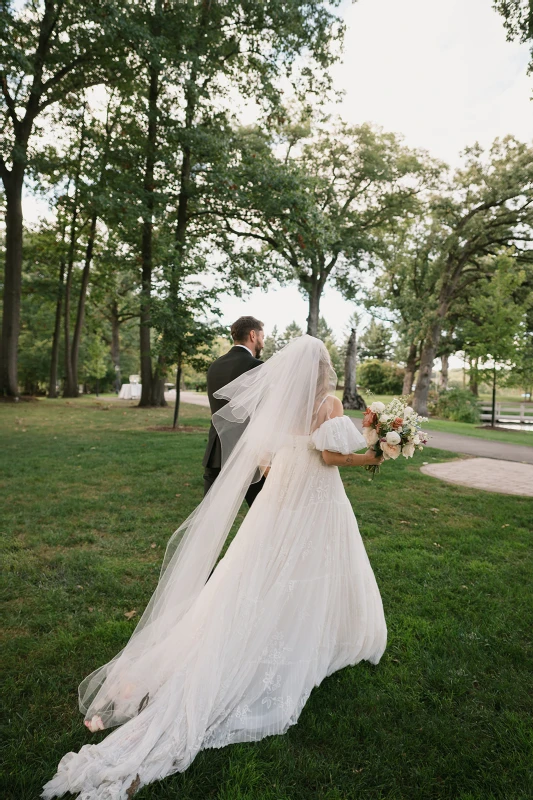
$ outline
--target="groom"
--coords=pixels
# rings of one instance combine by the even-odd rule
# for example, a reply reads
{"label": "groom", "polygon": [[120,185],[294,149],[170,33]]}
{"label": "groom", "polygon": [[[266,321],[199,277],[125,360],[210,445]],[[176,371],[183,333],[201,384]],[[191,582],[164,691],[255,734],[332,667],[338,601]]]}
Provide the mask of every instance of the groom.
{"label": "groom", "polygon": [[[228,400],[215,398],[214,393],[221,388],[249,370],[263,363],[259,358],[264,345],[264,336],[263,323],[252,316],[244,316],[235,321],[231,327],[231,334],[234,344],[232,348],[225,354],[212,363],[207,372],[207,389],[210,407],[212,415],[226,404]],[[220,473],[221,467],[221,443],[214,426],[211,421],[207,445],[202,464],[204,468],[204,495],[206,494]],[[265,483],[264,476],[260,481],[251,484],[246,493],[245,498],[250,507]]]}

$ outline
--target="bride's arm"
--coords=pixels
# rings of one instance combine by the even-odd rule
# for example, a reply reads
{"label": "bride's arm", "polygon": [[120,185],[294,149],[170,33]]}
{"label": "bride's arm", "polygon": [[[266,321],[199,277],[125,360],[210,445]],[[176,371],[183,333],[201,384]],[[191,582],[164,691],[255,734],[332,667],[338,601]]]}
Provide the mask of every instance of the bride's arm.
{"label": "bride's arm", "polygon": [[[372,449],[368,449],[364,454],[351,453],[345,454],[327,450],[322,450],[322,456],[324,461],[327,465],[338,466],[356,466],[379,465],[384,461],[382,456],[378,458]],[[341,401],[336,397],[331,397],[332,404],[329,410],[329,419],[344,416],[344,410]]]}
{"label": "bride's arm", "polygon": [[383,462],[383,457],[377,458],[375,452],[370,449],[363,454],[352,453],[350,454],[343,454],[326,450],[322,451],[322,456],[324,461],[327,465],[338,466],[355,466],[378,465]]}

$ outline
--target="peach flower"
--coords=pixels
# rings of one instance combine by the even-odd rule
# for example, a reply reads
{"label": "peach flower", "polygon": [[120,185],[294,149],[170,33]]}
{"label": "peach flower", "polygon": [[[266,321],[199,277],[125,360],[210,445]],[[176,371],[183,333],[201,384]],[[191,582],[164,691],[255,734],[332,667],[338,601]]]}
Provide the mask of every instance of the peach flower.
{"label": "peach flower", "polygon": [[381,441],[380,445],[385,459],[396,459],[400,455],[401,449],[400,444],[389,444],[385,441]]}

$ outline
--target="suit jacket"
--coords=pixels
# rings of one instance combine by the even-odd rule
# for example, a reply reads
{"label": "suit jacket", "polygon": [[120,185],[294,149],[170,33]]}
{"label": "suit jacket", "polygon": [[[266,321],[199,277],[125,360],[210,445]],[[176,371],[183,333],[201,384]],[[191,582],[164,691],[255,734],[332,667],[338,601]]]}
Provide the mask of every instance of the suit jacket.
{"label": "suit jacket", "polygon": [[[207,372],[207,389],[210,407],[212,414],[221,409],[228,401],[224,399],[220,399],[213,397],[215,392],[247,371],[263,363],[261,360],[255,358],[248,350],[241,346],[233,346],[228,352],[212,363]],[[212,422],[209,431],[207,446],[202,463],[203,467],[216,468],[221,468],[221,443]]]}

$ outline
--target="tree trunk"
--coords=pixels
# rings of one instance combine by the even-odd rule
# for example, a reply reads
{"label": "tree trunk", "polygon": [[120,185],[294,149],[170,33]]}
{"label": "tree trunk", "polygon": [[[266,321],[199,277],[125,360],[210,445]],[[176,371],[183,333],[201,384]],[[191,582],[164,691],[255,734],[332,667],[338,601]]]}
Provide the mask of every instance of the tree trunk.
{"label": "tree trunk", "polygon": [[417,357],[418,349],[417,344],[410,344],[409,352],[406,364],[406,369],[403,383],[402,392],[402,396],[410,396],[412,392],[412,387],[417,366]]}
{"label": "tree trunk", "polygon": [[74,204],[72,213],[70,239],[66,276],[64,296],[64,351],[65,381],[63,389],[63,397],[78,397],[78,387],[74,380],[72,369],[72,364],[70,354],[70,325],[72,284],[76,245],[76,232],[78,209],[78,195],[76,190],[73,202]]}
{"label": "tree trunk", "polygon": [[449,354],[443,354],[441,357],[441,369],[439,389],[442,391],[446,391],[448,387],[448,376],[449,358]]}
{"label": "tree trunk", "polygon": [[165,367],[165,363],[161,356],[159,356],[153,375],[152,381],[151,398],[151,405],[154,406],[166,407],[168,404],[165,399],[164,394],[165,375],[166,371]]}
{"label": "tree trunk", "polygon": [[427,415],[427,405],[433,365],[440,338],[441,330],[441,318],[439,318],[431,327],[422,349],[420,360],[419,372],[413,400],[413,406],[417,413],[423,416]]}
{"label": "tree trunk", "polygon": [[309,311],[307,319],[307,334],[316,337],[318,333],[318,328],[320,308],[320,299],[322,288],[318,280],[313,278],[308,291]]}
{"label": "tree trunk", "polygon": [[478,373],[479,357],[469,359],[469,390],[475,397],[479,397],[479,388]]}
{"label": "tree trunk", "polygon": [[21,166],[15,165],[8,178],[4,178],[6,197],[5,267],[4,278],[2,332],[0,344],[0,396],[18,397],[18,365],[17,361],[20,326],[23,226],[22,200],[23,170]]}
{"label": "tree trunk", "polygon": [[[64,251],[66,228],[66,219],[64,216],[62,224],[61,245],[61,252],[58,281],[54,330],[52,344],[48,397],[54,399],[58,397],[57,386],[60,339],[61,335],[61,319],[63,299],[65,271],[66,265]],[[67,189],[67,196],[70,188],[70,180]]]}
{"label": "tree trunk", "polygon": [[49,385],[48,397],[54,399],[58,397],[57,386],[57,381],[59,354],[59,348],[61,332],[61,319],[64,284],[65,268],[66,266],[64,256],[61,256],[58,281],[58,287],[56,303],[56,309],[54,329],[52,344]]}
{"label": "tree trunk", "polygon": [[180,402],[180,391],[181,375],[182,371],[181,364],[179,364],[177,369],[176,378],[176,387],[175,385],[176,397],[174,410],[173,425],[174,430],[177,426],[177,423],[179,414]]}
{"label": "tree trunk", "polygon": [[366,410],[366,404],[362,396],[358,394],[357,389],[356,375],[357,359],[357,348],[356,329],[352,328],[347,347],[345,361],[345,373],[343,398],[342,402],[345,409],[349,409]]}
{"label": "tree trunk", "polygon": [[120,321],[117,300],[113,299],[110,309],[111,331],[111,356],[115,370],[115,388],[118,394],[121,388],[120,352]]}
{"label": "tree trunk", "polygon": [[91,220],[84,264],[79,295],[77,315],[70,356],[72,378],[76,388],[76,397],[78,390],[78,370],[79,350],[84,319],[85,306],[90,269],[93,253],[97,221],[97,215],[94,211]]}
{"label": "tree trunk", "polygon": [[[142,229],[141,251],[142,257],[142,273],[140,307],[140,358],[142,391],[139,406],[144,407],[155,404],[159,405],[154,396],[154,376],[152,372],[151,340],[150,333],[150,314],[153,256],[154,175],[156,154],[157,122],[159,87],[159,69],[151,63],[149,68],[148,125],[144,181],[143,185],[145,201],[144,218]],[[159,392],[155,389],[155,395],[159,396]]]}
{"label": "tree trunk", "polygon": [[72,216],[71,220],[70,237],[65,288],[64,332],[65,346],[64,360],[65,364],[65,383],[63,391],[63,397],[78,397],[79,389],[73,372],[70,348],[70,325],[71,299],[73,272],[76,251],[77,233],[78,204],[79,200],[81,167],[85,140],[85,108],[84,106],[81,122],[79,151],[75,178]]}

